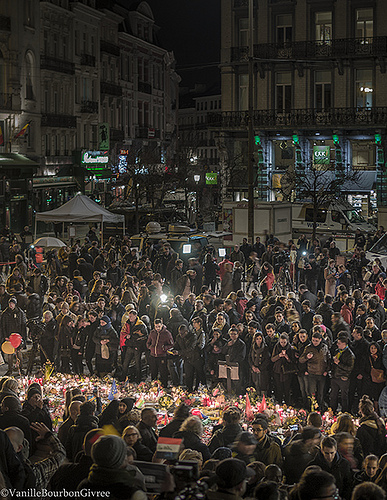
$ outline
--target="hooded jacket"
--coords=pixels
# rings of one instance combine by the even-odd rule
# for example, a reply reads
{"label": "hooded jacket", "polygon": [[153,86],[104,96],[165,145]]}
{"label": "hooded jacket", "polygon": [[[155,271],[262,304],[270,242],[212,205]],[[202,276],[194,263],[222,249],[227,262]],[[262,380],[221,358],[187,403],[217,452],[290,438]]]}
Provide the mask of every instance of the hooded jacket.
{"label": "hooded jacket", "polygon": [[[98,326],[94,334],[93,339],[96,345],[96,355],[101,356],[101,340],[107,339],[109,340],[108,345],[110,354],[118,349],[119,339],[117,333],[112,326],[110,320],[104,327]],[[111,357],[111,354],[108,356]]]}

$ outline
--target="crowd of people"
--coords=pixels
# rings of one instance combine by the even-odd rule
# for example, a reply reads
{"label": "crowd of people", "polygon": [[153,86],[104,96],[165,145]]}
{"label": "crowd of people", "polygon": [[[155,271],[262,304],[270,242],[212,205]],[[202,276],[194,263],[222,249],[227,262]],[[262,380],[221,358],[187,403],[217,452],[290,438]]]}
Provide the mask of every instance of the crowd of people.
{"label": "crowd of people", "polygon": [[[183,459],[198,461],[198,469],[189,473],[211,478],[205,494],[209,499],[248,496],[263,498],[350,498],[357,481],[384,495],[385,479],[383,455],[387,452],[384,418],[387,414],[387,390],[385,386],[387,366],[387,319],[384,305],[387,277],[380,262],[368,262],[364,252],[371,239],[357,233],[352,257],[342,257],[332,237],[323,244],[317,239],[309,241],[303,236],[285,245],[272,235],[251,245],[246,240],[232,248],[221,261],[213,248],[196,245],[189,259],[183,262],[167,241],[148,241],[140,255],[129,238],[111,238],[102,247],[93,228],[84,241],[46,253],[44,263],[36,251],[31,269],[24,247],[3,237],[0,246],[3,256],[8,251],[10,266],[7,282],[0,284],[0,333],[2,344],[16,331],[23,339],[13,354],[3,354],[9,366],[0,396],[6,394],[1,407],[0,428],[6,428],[13,422],[8,436],[23,466],[42,488],[40,461],[29,464],[23,442],[30,440],[30,455],[34,453],[38,437],[52,447],[48,469],[71,470],[80,464],[91,473],[82,477],[89,488],[109,479],[110,468],[128,471],[137,481],[129,480],[126,473],[111,476],[134,487],[130,495],[114,489],[117,498],[136,498],[144,490],[139,472],[129,463],[134,460],[155,461],[157,410],[146,408],[140,418],[133,408],[134,401],[128,397],[111,403],[101,412],[101,401],[95,406],[76,393],[57,437],[52,431],[51,419],[41,387],[31,386],[22,407],[12,374],[21,375],[49,364],[58,372],[103,377],[109,373],[118,381],[140,383],[148,378],[159,379],[164,388],[185,385],[190,392],[224,383],[237,395],[244,395],[247,387],[253,387],[259,395],[273,398],[279,403],[314,410],[308,426],[281,439],[271,433],[267,415],[261,414],[252,422],[242,421],[243,415],[232,413],[232,422],[223,417],[223,427],[214,430],[210,443],[201,442],[202,426],[197,417],[177,412],[169,435],[163,428],[159,436],[183,437]],[[329,436],[318,418],[329,406],[345,422]],[[174,481],[170,480],[161,496],[176,495],[180,490],[179,477],[185,471],[177,466]],[[7,485],[20,486],[18,472],[14,483],[8,466],[4,465],[0,465]],[[277,285],[285,269],[289,271],[291,290],[286,292]],[[121,437],[103,436],[94,430],[112,424]],[[8,411],[21,416],[19,426],[13,418],[1,419]],[[360,416],[360,427],[356,430],[351,414]],[[65,458],[75,464],[58,467]],[[378,476],[382,491],[372,485]],[[77,462],[79,451],[87,457]],[[93,429],[89,442],[85,437]],[[293,490],[284,485],[297,485]]]}

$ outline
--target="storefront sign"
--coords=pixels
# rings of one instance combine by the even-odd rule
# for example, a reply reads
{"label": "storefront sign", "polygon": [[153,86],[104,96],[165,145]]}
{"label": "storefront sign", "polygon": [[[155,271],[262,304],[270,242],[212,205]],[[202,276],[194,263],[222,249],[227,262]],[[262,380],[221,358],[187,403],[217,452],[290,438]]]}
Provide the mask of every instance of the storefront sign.
{"label": "storefront sign", "polygon": [[81,161],[82,163],[87,164],[105,164],[109,162],[109,160],[108,151],[87,151],[83,153],[82,152]]}
{"label": "storefront sign", "polygon": [[207,171],[206,175],[205,173],[206,185],[217,185],[218,181],[217,176],[218,178],[218,174],[213,172],[209,173]]}
{"label": "storefront sign", "polygon": [[313,151],[313,158],[314,164],[330,165],[330,146],[314,146]]}

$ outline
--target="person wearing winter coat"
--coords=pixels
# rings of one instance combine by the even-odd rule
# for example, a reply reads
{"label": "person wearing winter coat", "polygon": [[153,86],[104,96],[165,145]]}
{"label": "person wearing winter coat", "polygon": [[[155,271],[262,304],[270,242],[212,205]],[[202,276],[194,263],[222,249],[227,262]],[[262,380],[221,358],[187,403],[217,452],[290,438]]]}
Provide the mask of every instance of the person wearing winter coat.
{"label": "person wearing winter coat", "polygon": [[122,438],[125,442],[127,446],[132,448],[136,453],[136,460],[141,461],[151,462],[154,454],[147,446],[142,443],[141,435],[139,431],[135,426],[130,425],[123,429],[122,434]]}
{"label": "person wearing winter coat", "polygon": [[203,458],[203,463],[211,458],[211,454],[206,444],[205,445],[201,439],[203,432],[203,426],[200,420],[197,416],[190,416],[185,420],[181,426],[179,431],[173,435],[174,438],[179,438],[183,439],[183,445],[185,449],[195,450],[201,453]]}
{"label": "person wearing winter coat", "polygon": [[292,331],[297,330],[293,337],[292,346],[295,350],[294,355],[296,359],[296,363],[297,371],[296,373],[301,394],[302,407],[307,408],[310,404],[308,399],[307,388],[307,376],[305,375],[306,369],[306,362],[301,363],[300,359],[306,347],[310,344],[310,340],[306,331],[306,330],[300,328],[300,324],[297,322],[292,323]]}
{"label": "person wearing winter coat", "polygon": [[272,366],[270,351],[264,339],[263,332],[257,331],[254,335],[249,354],[249,362],[252,373],[252,381],[256,389],[258,394],[266,394],[269,388],[270,374],[270,370]]}
{"label": "person wearing winter coat", "polygon": [[314,460],[308,464],[310,465],[319,466],[323,470],[333,475],[336,481],[336,485],[343,500],[350,500],[352,489],[352,473],[350,463],[337,452],[337,442],[333,437],[327,436],[321,442],[321,447]]}
{"label": "person wearing winter coat", "polygon": [[243,364],[245,363],[246,355],[246,345],[244,341],[239,337],[239,332],[235,326],[230,328],[229,333],[230,340],[226,344],[223,348],[222,352],[226,360],[228,355],[230,363],[238,363],[239,373],[239,379],[232,381],[233,390],[234,390],[236,394],[240,394],[242,391],[244,383],[243,376]]}
{"label": "person wearing winter coat", "polygon": [[205,257],[205,261],[203,266],[204,270],[204,284],[209,286],[210,290],[215,291],[216,285],[217,274],[219,270],[219,267],[214,258],[210,253],[207,253]]}
{"label": "person wearing winter coat", "polygon": [[324,269],[325,289],[325,293],[326,295],[335,296],[336,284],[336,276],[337,270],[335,265],[335,261],[333,259],[329,259],[328,264],[328,266]]}
{"label": "person wearing winter coat", "polygon": [[299,359],[299,363],[305,363],[305,370],[306,388],[307,396],[311,398],[316,395],[320,411],[322,411],[325,385],[326,378],[330,367],[330,353],[327,344],[323,342],[321,333],[315,331],[312,335],[311,343],[306,347]]}
{"label": "person wearing winter coat", "polygon": [[233,290],[233,283],[232,279],[233,273],[233,267],[232,263],[226,262],[224,265],[224,273],[221,282],[221,289],[220,296],[224,298],[226,298]]}
{"label": "person wearing winter coat", "polygon": [[[22,354],[21,350],[26,341],[26,318],[24,312],[18,307],[16,298],[11,297],[8,302],[8,307],[1,313],[0,322],[0,330],[1,344],[13,333],[18,333],[22,336],[23,342],[16,350],[16,356],[21,368],[22,364]],[[8,363],[8,368],[6,375],[12,375],[14,359],[14,354],[9,354],[7,359]]]}
{"label": "person wearing winter coat", "polygon": [[[352,341],[350,345],[351,349],[355,356],[354,366],[350,376],[349,399],[351,404],[352,414],[356,414],[357,412],[359,400],[365,393],[365,381],[366,369],[369,352],[369,342],[364,337],[363,332],[363,328],[359,326],[355,326],[352,332]],[[357,397],[354,395],[357,394]]]}
{"label": "person wearing winter coat", "polygon": [[159,437],[167,437],[172,438],[175,433],[178,432],[181,426],[186,419],[190,416],[190,412],[191,408],[184,403],[180,403],[180,405],[176,408],[174,412],[173,419],[166,425],[161,429],[160,428]]}
{"label": "person wearing winter coat", "polygon": [[73,343],[73,334],[75,325],[74,321],[71,317],[66,315],[61,320],[58,326],[58,331],[59,349],[58,354],[60,362],[60,371],[63,373],[71,373],[70,363],[72,347]]}
{"label": "person wearing winter coat", "polygon": [[214,383],[218,380],[218,362],[224,359],[223,349],[227,342],[222,336],[222,330],[215,328],[212,331],[212,336],[209,341],[206,347],[205,347],[207,355],[207,365],[208,371]]}
{"label": "person wearing winter coat", "polygon": [[160,380],[163,386],[167,388],[168,382],[167,355],[167,351],[173,348],[174,343],[172,335],[160,319],[155,319],[154,324],[154,328],[150,333],[146,345],[150,352],[149,362],[150,366],[152,380],[157,380],[159,373],[160,375]]}
{"label": "person wearing winter coat", "polygon": [[376,413],[374,409],[373,401],[366,395],[364,395],[359,402],[359,412],[361,416],[360,421],[360,425],[356,432],[356,436],[359,440],[363,450],[364,456],[371,454],[374,454],[380,457],[387,451],[386,433],[384,423]]}
{"label": "person wearing winter coat", "polygon": [[[363,393],[369,395],[373,401],[377,402],[386,380],[385,371],[383,363],[383,357],[381,349],[377,342],[372,341],[369,345],[365,361],[365,371]],[[377,370],[381,380],[375,380],[375,370]]]}
{"label": "person wearing winter coat", "polygon": [[43,301],[44,297],[47,292],[49,286],[47,278],[42,272],[40,268],[36,268],[33,272],[29,281],[28,284],[32,289],[32,293],[37,293],[39,296],[41,301]]}
{"label": "person wearing winter coat", "polygon": [[127,426],[131,425],[135,422],[131,419],[130,413],[135,403],[135,399],[130,397],[126,397],[119,401],[114,399],[109,403],[98,417],[99,421],[99,426],[103,427],[106,425],[110,425],[114,427],[121,434]]}
{"label": "person wearing winter coat", "polygon": [[213,454],[215,450],[221,447],[227,447],[231,448],[232,445],[242,431],[243,430],[240,424],[241,419],[241,415],[239,409],[235,407],[228,407],[224,412],[222,418],[223,426],[215,431],[212,436],[208,445],[209,451]]}
{"label": "person wearing winter coat", "polygon": [[26,294],[28,298],[26,310],[26,314],[27,320],[36,319],[41,317],[42,311],[42,307],[41,300],[40,296],[36,293],[34,293],[32,286],[27,286],[26,290]]}
{"label": "person wearing winter coat", "polygon": [[232,276],[233,291],[235,292],[239,291],[242,287],[242,283],[243,267],[242,263],[239,261],[235,261]]}
{"label": "person wearing winter coat", "polygon": [[119,295],[113,295],[113,296],[110,302],[110,308],[106,314],[110,317],[113,328],[115,329],[117,333],[121,331],[121,324],[122,318],[125,312],[125,307],[120,301]]}
{"label": "person wearing winter coat", "polygon": [[284,399],[287,404],[289,405],[290,391],[292,380],[292,374],[296,373],[295,352],[289,343],[289,336],[285,333],[280,335],[279,340],[273,350],[271,360],[273,364],[273,370],[275,386],[275,392],[276,398],[279,403]]}
{"label": "person wearing winter coat", "polygon": [[106,314],[100,318],[100,323],[94,333],[93,340],[96,346],[96,371],[99,377],[100,375],[106,373],[111,373],[114,365],[117,359],[117,352],[119,343],[119,339],[117,333],[111,325],[110,319]]}
{"label": "person wearing winter coat", "polygon": [[42,334],[40,338],[40,342],[43,352],[40,353],[40,356],[42,365],[47,361],[54,362],[54,354],[55,338],[57,334],[57,328],[58,326],[56,320],[55,320],[51,311],[48,310],[43,313],[43,327]]}
{"label": "person wearing winter coat", "polygon": [[332,353],[332,368],[331,391],[331,406],[334,412],[336,412],[338,404],[338,398],[339,392],[341,389],[341,396],[342,412],[349,412],[349,392],[350,376],[353,369],[355,357],[348,344],[349,340],[346,333],[341,333],[338,337],[336,345]]}
{"label": "person wearing winter coat", "polygon": [[69,429],[65,446],[67,459],[74,462],[76,455],[81,451],[85,435],[91,430],[99,427],[99,419],[94,415],[95,405],[91,400],[86,402],[82,403],[79,410],[80,412],[73,426]]}
{"label": "person wearing winter coat", "polygon": [[[189,330],[187,326],[183,324],[179,328],[178,334],[176,337],[174,345],[174,350],[182,360],[184,369],[185,379],[185,384],[189,392],[192,392],[194,388],[194,384],[195,372],[197,380],[199,374],[197,371],[199,363],[201,359],[201,353],[198,344],[198,339],[195,331]],[[199,379],[195,384],[199,385]]]}
{"label": "person wearing winter coat", "polygon": [[138,384],[141,380],[141,375],[142,365],[141,363],[142,353],[146,351],[147,329],[145,325],[138,316],[136,311],[133,309],[128,312],[128,319],[121,329],[120,336],[120,345],[122,354],[124,358],[123,361],[121,379],[125,380],[128,374],[129,366],[134,358],[135,363],[135,377]]}
{"label": "person wearing winter coat", "polygon": [[16,290],[15,291],[15,286],[18,282],[22,285],[22,289],[24,292],[25,288],[25,281],[18,268],[16,267],[15,267],[12,272],[10,276],[8,278],[6,284],[6,289],[9,294],[14,294]]}

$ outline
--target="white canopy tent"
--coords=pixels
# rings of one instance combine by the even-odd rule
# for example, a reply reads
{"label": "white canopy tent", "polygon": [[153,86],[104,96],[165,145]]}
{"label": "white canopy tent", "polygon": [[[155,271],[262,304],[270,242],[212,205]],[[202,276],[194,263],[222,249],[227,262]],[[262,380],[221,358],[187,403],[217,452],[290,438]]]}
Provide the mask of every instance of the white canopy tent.
{"label": "white canopy tent", "polygon": [[101,232],[103,235],[103,224],[105,223],[122,224],[123,234],[125,233],[125,217],[122,215],[112,213],[92,200],[88,197],[78,192],[73,198],[59,208],[46,212],[36,213],[35,222],[35,240],[36,238],[36,229],[37,221],[41,221],[57,223],[74,222],[81,223],[96,222],[101,224]]}

